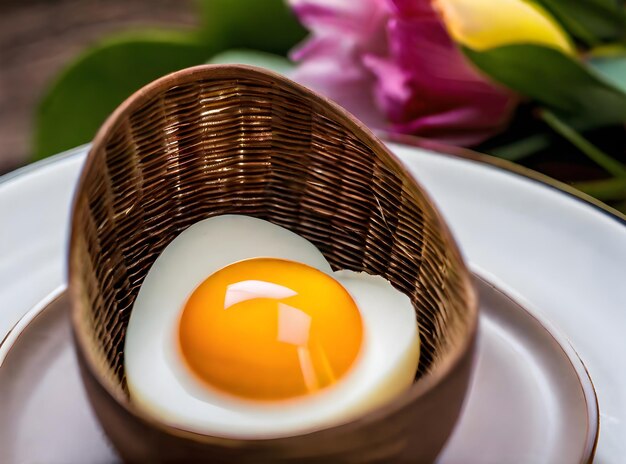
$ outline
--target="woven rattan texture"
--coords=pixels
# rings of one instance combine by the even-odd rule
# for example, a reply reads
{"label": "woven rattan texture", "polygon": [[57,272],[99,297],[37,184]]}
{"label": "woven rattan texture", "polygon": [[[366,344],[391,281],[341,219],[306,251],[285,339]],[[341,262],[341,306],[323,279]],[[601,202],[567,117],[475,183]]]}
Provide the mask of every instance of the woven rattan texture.
{"label": "woven rattan texture", "polygon": [[[314,242],[334,267],[383,275],[412,299],[421,331],[422,349],[418,377],[434,367],[459,340],[459,334],[467,324],[467,283],[464,266],[433,208],[405,172],[381,149],[370,146],[350,128],[338,123],[326,106],[278,82],[254,76],[233,78],[205,78],[169,85],[146,96],[122,115],[108,133],[106,141],[96,146],[75,205],[73,268],[83,330],[93,335],[88,351],[114,390],[124,395],[123,348],[125,330],[134,299],[150,266],[168,243],[183,230],[203,218],[226,213],[247,214],[279,224]],[[250,240],[254,240],[254,230],[250,230]],[[206,246],[222,247],[218,242]]]}

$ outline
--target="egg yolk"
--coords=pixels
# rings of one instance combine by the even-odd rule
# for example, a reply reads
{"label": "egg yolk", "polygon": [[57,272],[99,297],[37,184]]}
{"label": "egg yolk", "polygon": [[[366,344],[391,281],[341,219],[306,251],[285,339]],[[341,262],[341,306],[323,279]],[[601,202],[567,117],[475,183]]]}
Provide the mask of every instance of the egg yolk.
{"label": "egg yolk", "polygon": [[363,325],[358,308],[349,293],[335,279],[319,270],[300,263],[271,258],[255,258],[233,263],[212,274],[197,287],[186,302],[181,316],[178,335],[182,355],[189,369],[204,383],[229,394],[253,400],[284,400],[313,393],[331,385],[343,377],[354,363],[360,351],[363,337]]}

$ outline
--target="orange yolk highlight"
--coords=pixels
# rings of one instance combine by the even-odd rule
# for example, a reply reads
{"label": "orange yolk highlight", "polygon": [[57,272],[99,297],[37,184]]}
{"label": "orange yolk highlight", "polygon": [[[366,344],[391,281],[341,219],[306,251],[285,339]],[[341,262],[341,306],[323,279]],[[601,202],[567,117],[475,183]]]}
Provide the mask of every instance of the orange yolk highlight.
{"label": "orange yolk highlight", "polygon": [[179,343],[184,360],[196,377],[209,386],[235,396],[256,400],[283,400],[310,394],[327,387],[341,379],[354,363],[360,351],[363,338],[363,325],[360,313],[350,294],[332,277],[308,265],[274,258],[256,258],[233,263],[212,274],[195,289],[184,306],[179,325]]}

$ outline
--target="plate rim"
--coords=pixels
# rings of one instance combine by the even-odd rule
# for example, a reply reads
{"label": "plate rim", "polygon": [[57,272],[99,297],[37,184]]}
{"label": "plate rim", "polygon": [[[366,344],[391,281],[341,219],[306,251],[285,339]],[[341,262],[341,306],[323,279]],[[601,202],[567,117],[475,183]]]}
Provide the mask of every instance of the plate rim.
{"label": "plate rim", "polygon": [[28,327],[32,323],[50,306],[65,295],[67,292],[67,285],[61,284],[45,296],[37,303],[33,306],[22,316],[18,320],[8,331],[0,341],[0,368],[2,368],[5,360],[11,349],[18,340],[21,335]]}
{"label": "plate rim", "polygon": [[30,163],[8,172],[0,176],[0,188],[14,180],[16,180],[40,170],[45,167],[59,163],[67,159],[80,156],[88,152],[91,144],[87,143],[88,144],[83,144],[48,157]]}
{"label": "plate rim", "polygon": [[[595,457],[600,433],[600,411],[597,390],[586,365],[570,341],[549,321],[538,313],[536,307],[520,294],[494,275],[475,264],[467,263],[472,277],[479,280],[512,302],[540,325],[556,343],[563,352],[579,381],[586,406],[587,418],[586,424],[587,428],[584,450],[581,459],[581,463],[592,463]],[[28,311],[17,322],[0,342],[0,370],[11,350],[28,327],[54,303],[68,295],[68,288],[65,283],[56,288]]]}
{"label": "plate rim", "polygon": [[581,202],[607,215],[626,227],[626,214],[583,192],[563,182],[514,162],[483,153],[467,148],[453,146],[415,136],[403,134],[395,134],[377,131],[376,135],[385,143],[392,143],[420,149],[452,158],[476,162],[524,178],[548,188],[564,194],[573,199]]}
{"label": "plate rim", "polygon": [[[568,197],[584,204],[606,215],[626,227],[626,214],[567,184],[531,169],[507,160],[466,148],[453,146],[415,136],[378,131],[374,131],[375,136],[381,139],[384,144],[392,143],[412,148],[417,148],[450,158],[470,161],[518,176],[540,185],[564,194]],[[10,172],[0,176],[0,188],[11,181],[32,173],[47,166],[52,165],[71,158],[87,155],[91,147],[91,142],[89,142],[26,165]]]}
{"label": "plate rim", "polygon": [[[527,316],[535,320],[556,342],[567,358],[580,381],[586,406],[588,419],[585,449],[582,462],[592,463],[595,457],[599,440],[601,424],[600,419],[600,409],[599,400],[596,388],[588,368],[570,340],[553,324],[545,317],[541,315],[536,306],[522,295],[493,274],[470,262],[468,266],[472,275],[477,278],[527,313]],[[586,386],[584,380],[588,382]]]}

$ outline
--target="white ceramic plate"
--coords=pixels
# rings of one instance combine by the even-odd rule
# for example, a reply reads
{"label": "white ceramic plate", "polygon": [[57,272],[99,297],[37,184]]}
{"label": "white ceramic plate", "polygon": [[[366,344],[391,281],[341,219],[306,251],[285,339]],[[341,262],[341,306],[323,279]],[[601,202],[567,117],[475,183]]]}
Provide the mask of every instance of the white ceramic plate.
{"label": "white ceramic plate", "polygon": [[[580,360],[569,345],[512,299],[482,279],[477,281],[481,305],[480,334],[476,370],[462,416],[453,435],[439,460],[439,464],[524,462],[543,463],[583,463],[589,460],[596,440],[598,428],[598,410],[592,383]],[[0,348],[0,461],[7,464],[38,462],[59,463],[104,463],[118,461],[93,416],[83,391],[71,339],[67,295],[58,290],[21,319]]]}
{"label": "white ceramic plate", "polygon": [[[576,198],[522,176],[478,162],[440,155],[422,149],[390,145],[433,196],[450,224],[472,266],[508,292],[523,298],[535,313],[550,321],[570,340],[589,369],[599,397],[601,417],[601,432],[596,456],[598,462],[620,462],[626,454],[626,372],[623,359],[626,354],[626,285],[626,228],[623,222]],[[0,189],[0,337],[31,307],[63,283],[66,233],[71,194],[87,148],[81,148],[41,165],[35,165],[2,180]]]}

